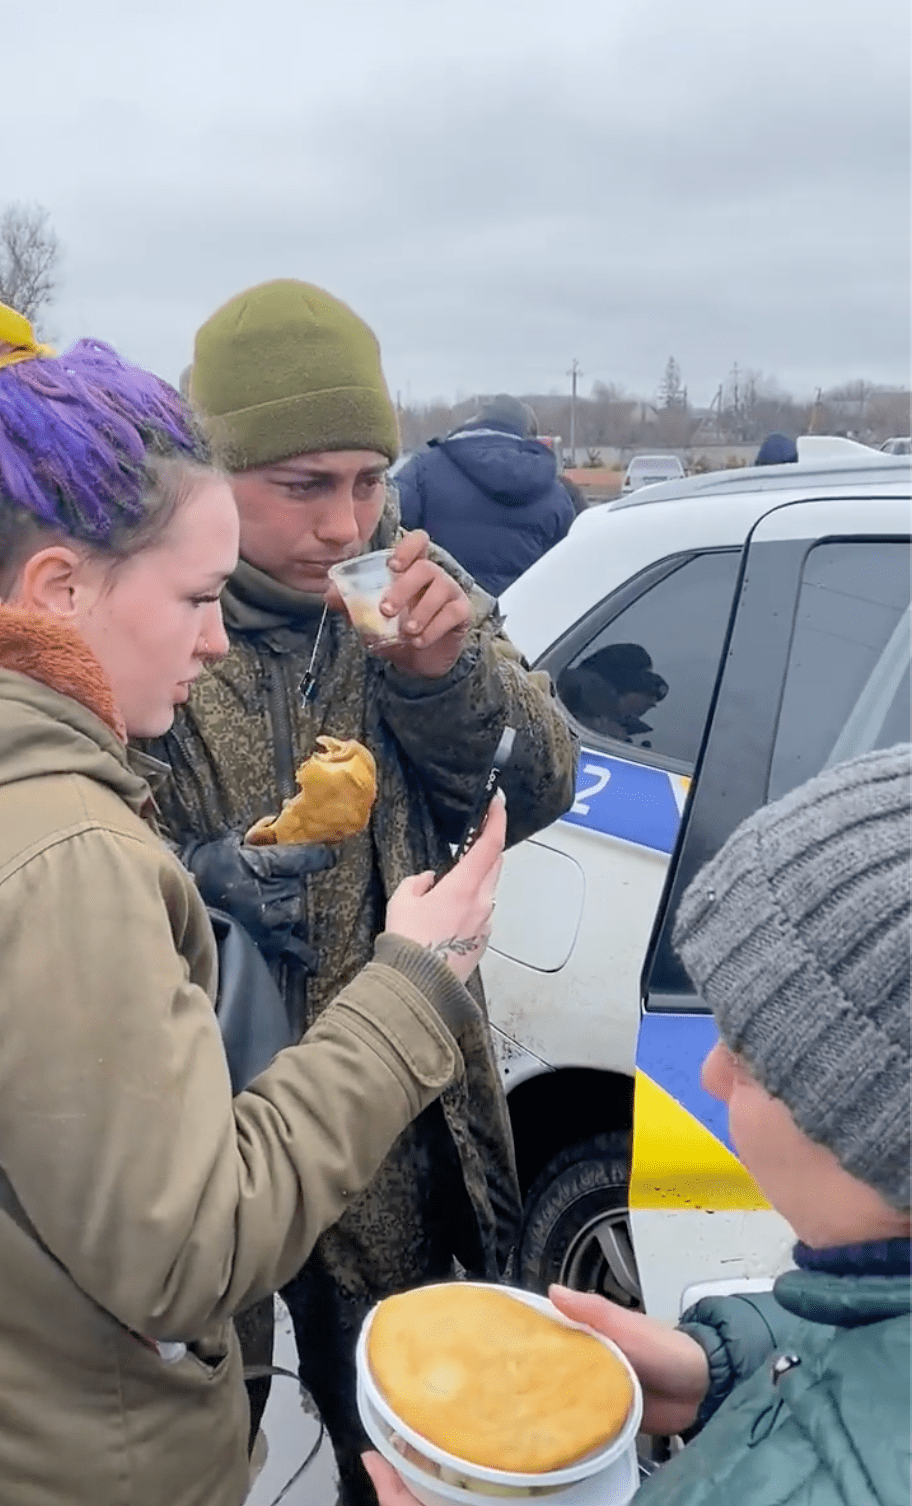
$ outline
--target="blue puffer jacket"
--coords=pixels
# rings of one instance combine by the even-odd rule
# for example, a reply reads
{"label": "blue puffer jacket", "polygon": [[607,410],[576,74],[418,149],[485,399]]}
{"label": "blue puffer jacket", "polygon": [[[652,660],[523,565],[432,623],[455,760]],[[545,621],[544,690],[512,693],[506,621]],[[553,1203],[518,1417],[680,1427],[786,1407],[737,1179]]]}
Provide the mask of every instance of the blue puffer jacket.
{"label": "blue puffer jacket", "polygon": [[835,1274],[826,1270],[794,1270],[779,1278],[771,1293],[704,1299],[686,1314],[681,1326],[702,1344],[709,1358],[711,1382],[702,1417],[719,1408],[699,1435],[640,1489],[636,1506],[910,1506],[910,1284],[907,1276]]}
{"label": "blue puffer jacket", "polygon": [[484,589],[496,597],[566,534],[576,514],[572,502],[556,476],[556,458],[544,444],[506,432],[484,429],[467,429],[432,443],[428,449],[412,458],[396,477],[404,527],[426,529],[432,540],[453,555]]}

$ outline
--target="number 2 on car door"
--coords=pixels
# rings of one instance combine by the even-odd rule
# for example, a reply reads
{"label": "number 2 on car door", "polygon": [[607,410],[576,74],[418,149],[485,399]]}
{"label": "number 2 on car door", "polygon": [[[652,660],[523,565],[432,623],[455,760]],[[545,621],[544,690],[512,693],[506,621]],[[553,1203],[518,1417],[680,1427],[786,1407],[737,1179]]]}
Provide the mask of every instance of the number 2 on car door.
{"label": "number 2 on car door", "polygon": [[586,763],[581,767],[581,773],[593,775],[593,782],[578,791],[572,810],[574,814],[585,815],[589,813],[591,800],[605,789],[611,777],[611,771],[596,764]]}

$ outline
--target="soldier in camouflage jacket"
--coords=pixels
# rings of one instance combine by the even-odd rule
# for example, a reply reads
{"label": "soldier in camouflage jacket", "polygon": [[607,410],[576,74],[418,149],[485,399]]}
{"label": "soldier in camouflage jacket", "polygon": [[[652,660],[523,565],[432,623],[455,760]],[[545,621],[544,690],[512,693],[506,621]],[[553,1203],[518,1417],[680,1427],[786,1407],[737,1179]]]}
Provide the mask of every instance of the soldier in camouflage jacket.
{"label": "soldier in camouflage jacket", "polygon": [[[504,632],[496,605],[446,554],[428,548],[424,535],[406,536],[406,557],[432,563],[432,587],[460,619],[449,668],[422,676],[420,653],[371,655],[342,611],[327,612],[308,563],[274,566],[252,476],[284,484],[282,466],[321,457],[335,508],[355,508],[361,549],[394,546],[403,540],[395,494],[383,488],[382,470],[399,443],[373,336],[348,308],[306,284],[283,282],[251,290],[217,312],[198,336],[190,390],[233,477],[242,519],[242,560],[222,599],[231,652],[195,685],[170,734],[150,750],[169,764],[173,776],[159,795],[163,822],[180,845],[216,843],[274,810],[293,790],[293,770],[322,733],[364,741],[377,761],[378,796],[368,830],[341,845],[335,868],[309,875],[300,885],[302,950],[274,961],[293,1018],[302,1033],[369,957],[388,895],[404,876],[445,866],[477,795],[505,725],[516,728],[515,753],[504,776],[511,844],[555,820],[572,802],[577,750],[545,675],[530,672]],[[375,1499],[358,1457],[364,1442],[355,1408],[353,1350],[358,1328],[371,1304],[397,1290],[452,1274],[455,1260],[471,1274],[497,1280],[516,1236],[519,1201],[508,1114],[486,1025],[461,1042],[466,1072],[400,1138],[375,1180],[320,1242],[307,1265],[285,1293],[294,1320],[301,1372],[333,1439],[346,1506]],[[263,1320],[254,1316],[240,1328],[251,1358],[268,1359]],[[379,474],[373,503],[364,502],[371,461]],[[300,517],[322,507],[305,487]],[[300,684],[309,672],[313,689],[305,701]]]}

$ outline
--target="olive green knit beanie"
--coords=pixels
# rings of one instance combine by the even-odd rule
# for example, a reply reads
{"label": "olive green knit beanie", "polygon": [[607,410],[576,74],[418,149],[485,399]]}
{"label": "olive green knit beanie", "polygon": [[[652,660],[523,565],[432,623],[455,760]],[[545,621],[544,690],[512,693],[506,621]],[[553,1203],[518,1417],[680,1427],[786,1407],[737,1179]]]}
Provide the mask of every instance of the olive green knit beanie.
{"label": "olive green knit beanie", "polygon": [[219,308],[197,332],[190,384],[190,398],[204,419],[217,457],[229,470],[237,471],[306,453],[346,450],[376,451],[394,460],[400,450],[397,421],[382,372],[379,346],[370,328],[345,305],[318,287],[295,280],[275,280],[244,291]]}

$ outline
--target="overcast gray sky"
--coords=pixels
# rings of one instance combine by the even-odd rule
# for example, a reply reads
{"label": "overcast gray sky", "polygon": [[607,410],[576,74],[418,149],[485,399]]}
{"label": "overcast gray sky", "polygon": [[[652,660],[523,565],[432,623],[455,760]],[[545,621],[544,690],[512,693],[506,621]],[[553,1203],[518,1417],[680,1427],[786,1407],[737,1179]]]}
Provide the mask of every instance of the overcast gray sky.
{"label": "overcast gray sky", "polygon": [[495,390],[564,391],[572,357],[581,363],[583,392],[598,378],[650,395],[674,353],[694,402],[708,401],[733,362],[774,375],[798,396],[851,377],[909,382],[909,25],[907,0],[459,0],[162,0],[144,7],[121,0],[47,0],[33,7],[2,0],[4,126],[0,140],[0,202],[25,198],[46,205],[67,251],[54,325],[63,341],[91,332],[174,380],[190,355],[195,328],[220,303],[246,285],[278,275],[316,281],[350,303],[378,332],[392,390],[411,400]]}

